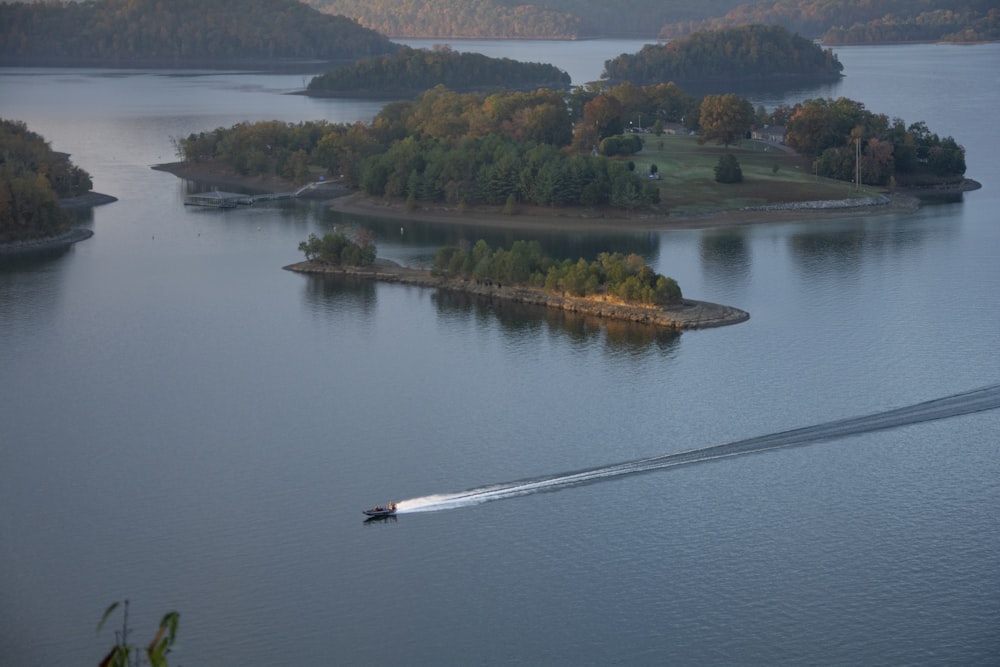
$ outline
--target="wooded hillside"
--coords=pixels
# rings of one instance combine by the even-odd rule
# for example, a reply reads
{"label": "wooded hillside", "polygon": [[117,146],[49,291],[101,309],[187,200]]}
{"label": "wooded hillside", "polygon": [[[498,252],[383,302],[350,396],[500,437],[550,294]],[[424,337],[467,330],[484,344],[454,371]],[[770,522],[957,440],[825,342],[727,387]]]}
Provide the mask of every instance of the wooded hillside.
{"label": "wooded hillside", "polygon": [[392,37],[437,38],[572,39],[594,37],[654,38],[662,25],[671,21],[703,19],[722,15],[739,4],[739,0],[634,0],[624,3],[595,0],[537,0],[533,2],[518,0],[303,0],[325,13],[340,14],[358,20],[360,24]]}
{"label": "wooded hillside", "polygon": [[630,0],[626,2],[608,2],[601,0],[537,0],[529,3],[518,0],[302,0],[326,13],[345,15],[370,28],[393,37],[424,38],[477,38],[572,39],[598,37],[645,38],[674,38],[702,30],[754,24],[778,24],[809,38],[820,38],[828,44],[868,42],[921,41],[979,41],[1000,39],[1000,11],[995,0],[784,0]]}
{"label": "wooded hillside", "polygon": [[663,27],[659,35],[662,39],[675,38],[698,30],[715,29],[756,23],[781,25],[810,38],[820,38],[825,44],[886,43],[916,41],[944,41],[963,42],[1000,40],[1000,9],[995,0],[867,0],[863,2],[851,0],[760,0],[742,4],[726,14],[704,21],[677,21]]}
{"label": "wooded hillside", "polygon": [[0,61],[16,64],[118,65],[237,64],[241,61],[259,62],[279,59],[350,60],[393,52],[398,47],[382,36],[343,17],[325,15],[296,0],[97,0],[90,2],[0,3]]}

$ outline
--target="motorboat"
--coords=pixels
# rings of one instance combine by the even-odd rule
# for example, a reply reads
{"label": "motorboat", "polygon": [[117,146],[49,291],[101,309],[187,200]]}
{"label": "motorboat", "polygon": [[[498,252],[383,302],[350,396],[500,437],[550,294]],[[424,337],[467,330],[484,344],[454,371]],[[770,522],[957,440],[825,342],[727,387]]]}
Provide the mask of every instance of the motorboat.
{"label": "motorboat", "polygon": [[370,509],[363,510],[363,514],[372,518],[395,516],[397,509],[397,503],[388,503],[386,506],[378,505]]}

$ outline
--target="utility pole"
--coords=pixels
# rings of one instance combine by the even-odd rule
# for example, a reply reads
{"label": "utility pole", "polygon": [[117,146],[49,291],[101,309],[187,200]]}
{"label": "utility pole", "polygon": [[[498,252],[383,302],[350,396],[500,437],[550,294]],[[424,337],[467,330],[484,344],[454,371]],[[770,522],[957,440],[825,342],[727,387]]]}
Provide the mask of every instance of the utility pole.
{"label": "utility pole", "polygon": [[856,191],[860,191],[860,136],[856,138]]}

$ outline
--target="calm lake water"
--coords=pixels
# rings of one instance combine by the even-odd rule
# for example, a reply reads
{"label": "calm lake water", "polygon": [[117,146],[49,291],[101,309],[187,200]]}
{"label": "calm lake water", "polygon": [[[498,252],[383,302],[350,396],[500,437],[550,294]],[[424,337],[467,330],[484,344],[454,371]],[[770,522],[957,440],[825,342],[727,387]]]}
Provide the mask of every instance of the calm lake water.
{"label": "calm lake water", "polygon": [[[187,183],[148,167],[174,158],[170,138],[247,120],[369,120],[381,103],[285,95],[303,86],[301,75],[0,68],[0,116],[22,120],[94,175],[95,189],[121,199],[84,218],[95,237],[55,256],[0,263],[0,665],[97,664],[114,638],[93,630],[108,603],[128,596],[135,643],[147,642],[162,612],[180,610],[179,665],[755,664],[988,665],[1000,656],[1000,411],[984,412],[774,451],[437,511],[406,513],[391,522],[363,525],[360,510],[375,503],[419,498],[661,455],[894,408],[1000,382],[1000,222],[999,45],[841,48],[846,77],[837,85],[753,99],[766,105],[818,96],[846,96],[956,139],[967,147],[968,172],[984,189],[909,214],[650,234],[531,234],[555,253],[638,252],[692,297],[742,307],[752,318],[739,326],[671,335],[482,303],[415,288],[312,278],[283,271],[307,234],[349,224],[374,229],[382,256],[419,265],[439,244],[484,236],[495,243],[516,235],[459,227],[346,218],[302,202],[221,212],[183,207]],[[577,83],[598,78],[605,59],[640,48],[641,42],[595,41],[566,43],[469,43],[479,50],[562,66]]]}

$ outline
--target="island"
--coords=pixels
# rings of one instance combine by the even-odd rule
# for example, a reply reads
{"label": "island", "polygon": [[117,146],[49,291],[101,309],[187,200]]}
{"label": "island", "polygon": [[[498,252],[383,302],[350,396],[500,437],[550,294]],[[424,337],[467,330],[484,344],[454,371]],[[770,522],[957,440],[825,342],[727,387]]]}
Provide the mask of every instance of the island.
{"label": "island", "polygon": [[641,220],[665,227],[689,217],[821,202],[870,207],[897,201],[899,191],[960,191],[976,185],[965,178],[965,150],[953,137],[939,137],[922,122],[911,123],[867,110],[862,103],[844,98],[807,100],[796,105],[754,110],[747,100],[734,94],[694,97],[673,84],[638,86],[627,82],[615,86],[579,87],[566,94],[551,90],[460,93],[437,85],[413,99],[388,102],[370,123],[288,122],[263,121],[192,134],[176,142],[181,163],[172,170],[228,172],[253,181],[280,178],[298,186],[311,182],[335,183],[357,205],[366,197],[372,209],[398,210],[414,218],[448,213],[470,222],[488,215],[548,217],[568,223],[604,220],[612,227]]}
{"label": "island", "polygon": [[539,88],[568,89],[572,80],[567,73],[550,64],[522,62],[508,58],[492,58],[475,52],[457,52],[446,46],[438,45],[431,49],[417,49],[405,47],[393,54],[361,60],[314,77],[308,84],[305,94],[316,97],[411,97],[439,84],[456,91],[532,90]]}
{"label": "island", "polygon": [[840,78],[843,67],[833,52],[778,25],[749,25],[723,29],[702,31],[662,44],[647,44],[636,54],[623,54],[606,62],[602,78],[618,83],[629,81],[639,85],[672,80],[679,85],[707,89],[717,85],[730,86],[737,83],[757,82],[799,84],[834,81]]}
{"label": "island", "polygon": [[299,273],[332,274],[460,292],[487,298],[557,309],[607,319],[631,322],[675,330],[710,328],[739,323],[749,319],[749,313],[736,308],[684,298],[675,280],[652,271],[639,256],[603,252],[591,263],[583,259],[558,261],[545,256],[537,242],[515,241],[510,248],[492,248],[482,240],[470,247],[448,246],[438,249],[431,270],[408,268],[387,260],[377,259],[372,235],[362,231],[353,239],[342,233],[329,233],[320,238],[312,235],[298,247],[306,256],[306,260],[283,268]]}

